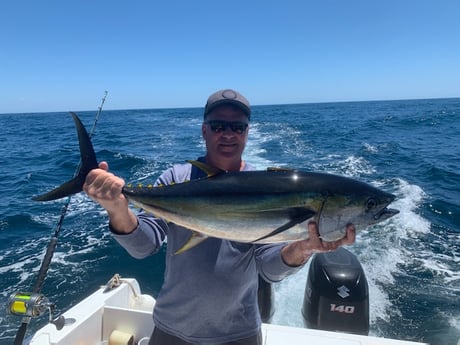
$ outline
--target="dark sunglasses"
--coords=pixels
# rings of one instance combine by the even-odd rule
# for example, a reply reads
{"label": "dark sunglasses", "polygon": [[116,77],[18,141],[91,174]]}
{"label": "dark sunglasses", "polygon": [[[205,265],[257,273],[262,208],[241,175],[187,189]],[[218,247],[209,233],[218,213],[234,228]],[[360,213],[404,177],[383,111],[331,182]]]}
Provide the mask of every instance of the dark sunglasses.
{"label": "dark sunglasses", "polygon": [[209,120],[211,121],[206,121],[203,123],[209,125],[212,131],[216,133],[220,133],[225,131],[228,127],[229,128],[234,132],[238,134],[243,134],[248,127],[248,123],[235,121],[236,122],[231,122],[219,120]]}

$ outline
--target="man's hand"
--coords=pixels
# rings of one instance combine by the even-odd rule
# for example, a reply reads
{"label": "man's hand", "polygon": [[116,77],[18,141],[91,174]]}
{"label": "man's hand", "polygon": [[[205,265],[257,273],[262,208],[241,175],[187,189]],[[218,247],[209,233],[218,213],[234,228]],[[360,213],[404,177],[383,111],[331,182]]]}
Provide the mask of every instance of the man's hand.
{"label": "man's hand", "polygon": [[100,204],[103,208],[107,210],[112,228],[116,231],[122,233],[129,233],[136,229],[138,223],[137,218],[128,206],[128,201],[122,193],[122,189],[125,184],[124,180],[108,171],[108,164],[105,162],[101,162],[98,169],[91,170],[87,176],[82,190],[92,199]]}
{"label": "man's hand", "polygon": [[345,237],[337,241],[329,242],[322,241],[319,235],[317,224],[314,222],[309,222],[308,226],[309,238],[305,240],[302,240],[290,243],[281,249],[281,253],[282,259],[287,265],[295,267],[305,264],[314,253],[327,252],[335,250],[341,246],[351,244],[355,242],[355,227],[350,223],[346,228],[346,233]]}
{"label": "man's hand", "polygon": [[87,176],[82,190],[92,199],[100,204],[105,209],[110,212],[114,212],[120,209],[127,207],[128,203],[126,199],[121,193],[123,187],[125,183],[124,180],[116,176],[108,171],[108,164],[105,162],[101,162],[98,169],[91,170]]}

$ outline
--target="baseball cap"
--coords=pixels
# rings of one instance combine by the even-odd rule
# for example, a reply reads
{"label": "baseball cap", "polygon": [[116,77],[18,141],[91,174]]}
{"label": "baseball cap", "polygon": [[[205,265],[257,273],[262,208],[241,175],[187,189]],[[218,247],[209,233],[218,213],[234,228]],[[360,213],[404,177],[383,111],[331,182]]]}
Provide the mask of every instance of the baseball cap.
{"label": "baseball cap", "polygon": [[249,101],[237,91],[230,89],[224,89],[216,92],[210,95],[205,106],[204,117],[205,117],[214,109],[218,106],[225,104],[232,104],[240,108],[247,116],[249,120],[251,112]]}

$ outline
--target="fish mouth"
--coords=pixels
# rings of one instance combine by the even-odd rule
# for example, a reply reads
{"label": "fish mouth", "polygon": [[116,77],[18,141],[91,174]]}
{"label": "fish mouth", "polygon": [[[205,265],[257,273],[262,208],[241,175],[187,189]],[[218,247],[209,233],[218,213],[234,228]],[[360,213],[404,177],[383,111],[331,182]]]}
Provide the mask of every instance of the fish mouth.
{"label": "fish mouth", "polygon": [[400,212],[399,210],[385,207],[379,212],[374,215],[374,220],[379,221],[381,221],[389,218],[392,217]]}

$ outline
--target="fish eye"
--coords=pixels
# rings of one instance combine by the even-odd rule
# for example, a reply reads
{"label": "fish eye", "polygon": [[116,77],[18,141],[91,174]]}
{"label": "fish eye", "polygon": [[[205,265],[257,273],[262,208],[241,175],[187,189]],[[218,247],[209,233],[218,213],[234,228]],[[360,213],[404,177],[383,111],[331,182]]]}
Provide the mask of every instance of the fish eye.
{"label": "fish eye", "polygon": [[370,197],[367,201],[366,206],[366,211],[369,211],[373,209],[377,206],[377,203],[375,199],[371,198]]}

